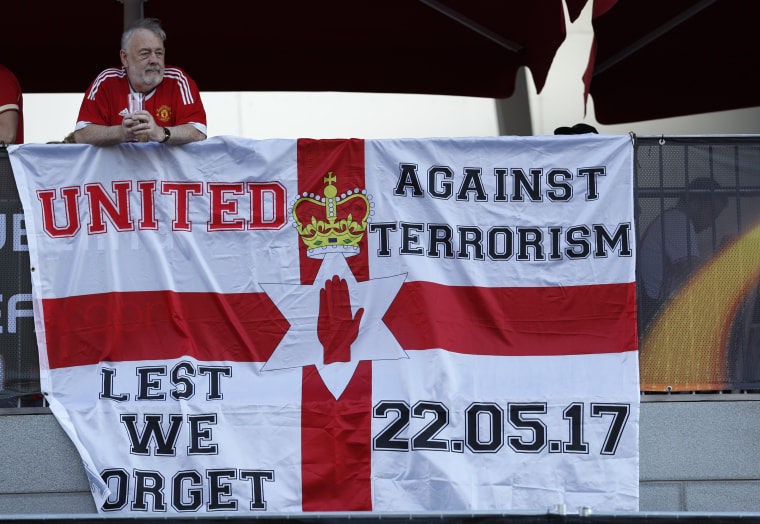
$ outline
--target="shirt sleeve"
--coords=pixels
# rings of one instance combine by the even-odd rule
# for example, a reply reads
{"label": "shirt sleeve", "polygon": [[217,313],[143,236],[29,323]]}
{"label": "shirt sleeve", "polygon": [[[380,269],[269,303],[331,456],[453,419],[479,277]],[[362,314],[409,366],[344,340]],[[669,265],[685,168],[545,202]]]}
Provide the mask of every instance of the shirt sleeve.
{"label": "shirt sleeve", "polygon": [[90,124],[95,124],[107,126],[121,124],[121,119],[117,122],[113,122],[111,106],[112,97],[108,91],[111,78],[118,75],[119,71],[115,69],[108,69],[104,71],[95,79],[86,92],[81,106],[75,129],[78,130],[83,128]]}
{"label": "shirt sleeve", "polygon": [[20,111],[22,93],[16,77],[8,70],[4,68],[0,68],[0,113],[10,110]]}
{"label": "shirt sleeve", "polygon": [[19,82],[15,75],[7,68],[0,66],[0,114],[14,112],[18,114],[16,127],[15,144],[24,144],[23,94],[21,87]]}
{"label": "shirt sleeve", "polygon": [[205,135],[207,135],[206,120],[206,113],[201,98],[199,90],[194,80],[179,68],[172,68],[167,67],[164,75],[176,79],[179,89],[181,101],[177,109],[177,115],[175,121],[176,125],[191,124]]}

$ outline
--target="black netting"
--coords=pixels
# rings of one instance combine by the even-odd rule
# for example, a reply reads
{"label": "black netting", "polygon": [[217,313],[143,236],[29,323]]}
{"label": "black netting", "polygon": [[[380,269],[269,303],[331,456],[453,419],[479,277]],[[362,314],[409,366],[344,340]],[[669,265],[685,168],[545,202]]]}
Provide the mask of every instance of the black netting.
{"label": "black netting", "polygon": [[0,369],[0,407],[8,407],[37,405],[41,402],[39,376],[39,363],[32,311],[30,267],[23,213],[6,149],[0,147]]}
{"label": "black netting", "polygon": [[642,391],[740,390],[760,389],[760,301],[758,290],[760,275],[760,138],[663,138],[639,138],[636,168],[636,186],[638,253],[637,270]]}

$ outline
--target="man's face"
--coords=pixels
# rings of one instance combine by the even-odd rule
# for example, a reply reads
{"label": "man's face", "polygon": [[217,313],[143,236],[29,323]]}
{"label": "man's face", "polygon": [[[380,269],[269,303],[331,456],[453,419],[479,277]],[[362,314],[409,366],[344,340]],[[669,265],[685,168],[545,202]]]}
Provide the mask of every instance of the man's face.
{"label": "man's face", "polygon": [[122,63],[126,69],[130,83],[135,91],[146,93],[156,87],[163,79],[165,66],[164,59],[164,46],[160,37],[149,30],[143,29],[137,29],[131,36],[126,50],[122,49],[120,53]]}

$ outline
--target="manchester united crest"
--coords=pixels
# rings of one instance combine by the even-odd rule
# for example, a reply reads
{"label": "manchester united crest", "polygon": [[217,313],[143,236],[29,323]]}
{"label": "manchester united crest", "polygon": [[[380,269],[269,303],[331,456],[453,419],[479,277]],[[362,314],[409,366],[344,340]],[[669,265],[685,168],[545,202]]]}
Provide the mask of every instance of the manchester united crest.
{"label": "manchester united crest", "polygon": [[170,106],[166,105],[162,105],[155,111],[155,116],[158,121],[164,124],[168,124],[172,116],[172,110]]}

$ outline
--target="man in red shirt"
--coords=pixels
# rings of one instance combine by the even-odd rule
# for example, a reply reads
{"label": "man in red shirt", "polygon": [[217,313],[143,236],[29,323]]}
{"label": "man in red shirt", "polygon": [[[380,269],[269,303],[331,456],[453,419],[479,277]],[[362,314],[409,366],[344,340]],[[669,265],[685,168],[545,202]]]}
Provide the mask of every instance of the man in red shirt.
{"label": "man in red shirt", "polygon": [[[165,66],[164,60],[166,35],[158,20],[149,18],[139,20],[123,33],[120,54],[123,67],[105,69],[94,81],[85,94],[74,133],[76,142],[104,146],[125,142],[146,141],[173,144],[182,144],[206,139],[206,117],[198,89],[194,81],[179,68]],[[144,97],[144,109],[129,113],[127,96],[131,93],[142,93]]]}
{"label": "man in red shirt", "polygon": [[10,145],[11,144],[23,144],[23,101],[22,92],[18,81],[14,74],[4,66],[0,65],[0,144]]}

